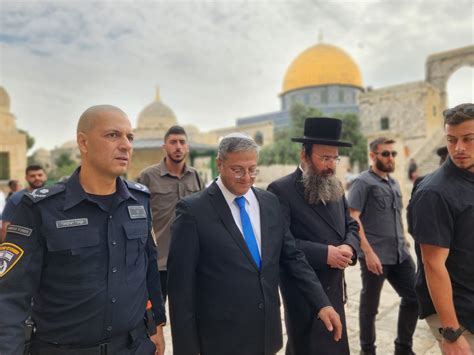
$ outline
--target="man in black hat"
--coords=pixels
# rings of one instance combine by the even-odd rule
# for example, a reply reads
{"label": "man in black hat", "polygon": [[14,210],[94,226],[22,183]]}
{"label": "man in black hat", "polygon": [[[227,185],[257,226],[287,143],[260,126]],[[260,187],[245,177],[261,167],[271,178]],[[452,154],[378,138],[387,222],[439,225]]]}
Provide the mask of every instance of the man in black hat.
{"label": "man in black hat", "polygon": [[349,350],[344,311],[344,269],[355,262],[359,240],[357,223],[350,217],[341,182],[335,176],[336,165],[340,160],[337,148],[341,146],[349,147],[353,145],[340,140],[342,121],[337,119],[316,117],[305,119],[304,137],[291,139],[294,141],[303,143],[300,157],[301,163],[295,172],[273,182],[268,189],[279,197],[285,221],[295,238],[297,247],[302,250],[318,276],[332,304],[340,316],[343,327],[342,338],[338,343],[334,342],[331,336],[315,318],[311,317],[310,306],[302,293],[295,287],[293,279],[283,271],[281,277],[281,289],[285,305],[285,318],[288,336],[286,355],[320,354],[337,355],[349,354]]}

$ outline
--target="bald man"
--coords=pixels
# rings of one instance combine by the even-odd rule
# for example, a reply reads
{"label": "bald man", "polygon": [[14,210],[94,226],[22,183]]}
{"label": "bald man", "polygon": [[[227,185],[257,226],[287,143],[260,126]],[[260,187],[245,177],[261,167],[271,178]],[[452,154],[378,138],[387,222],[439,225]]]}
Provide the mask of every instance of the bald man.
{"label": "bald man", "polygon": [[[120,176],[125,174],[131,158],[133,134],[130,122],[124,112],[113,106],[104,105],[88,108],[80,118],[77,127],[77,141],[81,154],[81,165],[66,182],[27,193],[18,206],[18,210],[7,229],[6,242],[0,246],[0,354],[4,355],[25,353],[25,320],[31,315],[33,326],[27,327],[27,346],[31,354],[65,355],[70,354],[164,354],[164,344],[162,327],[166,321],[158,271],[156,247],[153,240],[148,190],[145,186],[124,180]],[[146,310],[147,300],[151,301],[151,309]],[[35,328],[34,335],[28,330]]]}

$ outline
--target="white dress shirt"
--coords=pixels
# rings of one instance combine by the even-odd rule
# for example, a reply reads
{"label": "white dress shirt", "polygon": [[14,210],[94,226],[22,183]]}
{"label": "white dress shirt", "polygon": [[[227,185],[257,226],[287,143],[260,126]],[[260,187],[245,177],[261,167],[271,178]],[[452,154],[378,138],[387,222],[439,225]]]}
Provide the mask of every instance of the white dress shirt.
{"label": "white dress shirt", "polygon": [[[245,208],[250,219],[260,255],[261,255],[261,234],[260,211],[259,203],[252,189],[249,189],[247,193],[242,196],[245,198]],[[233,218],[243,237],[242,224],[240,214],[240,209],[234,199],[241,196],[235,195],[226,188],[219,176],[216,182],[222,193],[231,211]]]}

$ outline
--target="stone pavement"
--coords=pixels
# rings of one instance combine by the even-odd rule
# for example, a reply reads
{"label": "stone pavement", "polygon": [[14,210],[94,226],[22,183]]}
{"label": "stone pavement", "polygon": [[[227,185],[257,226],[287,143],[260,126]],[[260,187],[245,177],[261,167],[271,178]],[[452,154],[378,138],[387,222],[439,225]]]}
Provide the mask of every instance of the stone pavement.
{"label": "stone pavement", "polygon": [[[394,350],[393,342],[396,336],[396,332],[398,312],[399,297],[390,285],[386,282],[383,289],[379,309],[376,326],[377,332],[377,350],[379,355],[386,355],[393,354]],[[359,296],[361,286],[359,266],[349,267],[346,273],[346,278],[348,290],[348,302],[346,306],[346,314],[351,354],[355,355],[359,355],[358,332],[358,318]],[[436,342],[432,336],[424,320],[420,320],[418,324],[414,339],[414,350],[417,355],[439,355],[440,351]],[[172,355],[172,350],[170,328],[168,325],[165,329],[166,345],[167,346],[166,355]],[[277,354],[284,355],[284,348]],[[284,335],[284,343],[286,343],[286,335]]]}

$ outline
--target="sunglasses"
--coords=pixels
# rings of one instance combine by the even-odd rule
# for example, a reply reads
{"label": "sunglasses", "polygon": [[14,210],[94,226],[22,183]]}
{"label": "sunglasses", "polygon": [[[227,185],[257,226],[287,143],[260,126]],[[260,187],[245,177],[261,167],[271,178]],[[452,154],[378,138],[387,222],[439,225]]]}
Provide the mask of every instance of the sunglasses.
{"label": "sunglasses", "polygon": [[397,151],[390,151],[384,150],[386,151],[383,151],[379,153],[375,152],[374,154],[378,155],[382,155],[381,156],[386,158],[390,156],[390,155],[394,158],[398,155]]}
{"label": "sunglasses", "polygon": [[454,108],[448,109],[443,112],[443,116],[446,118],[448,118],[455,115],[456,114],[460,114],[460,113],[469,117],[474,117],[474,104],[470,104],[460,109],[456,109]]}

